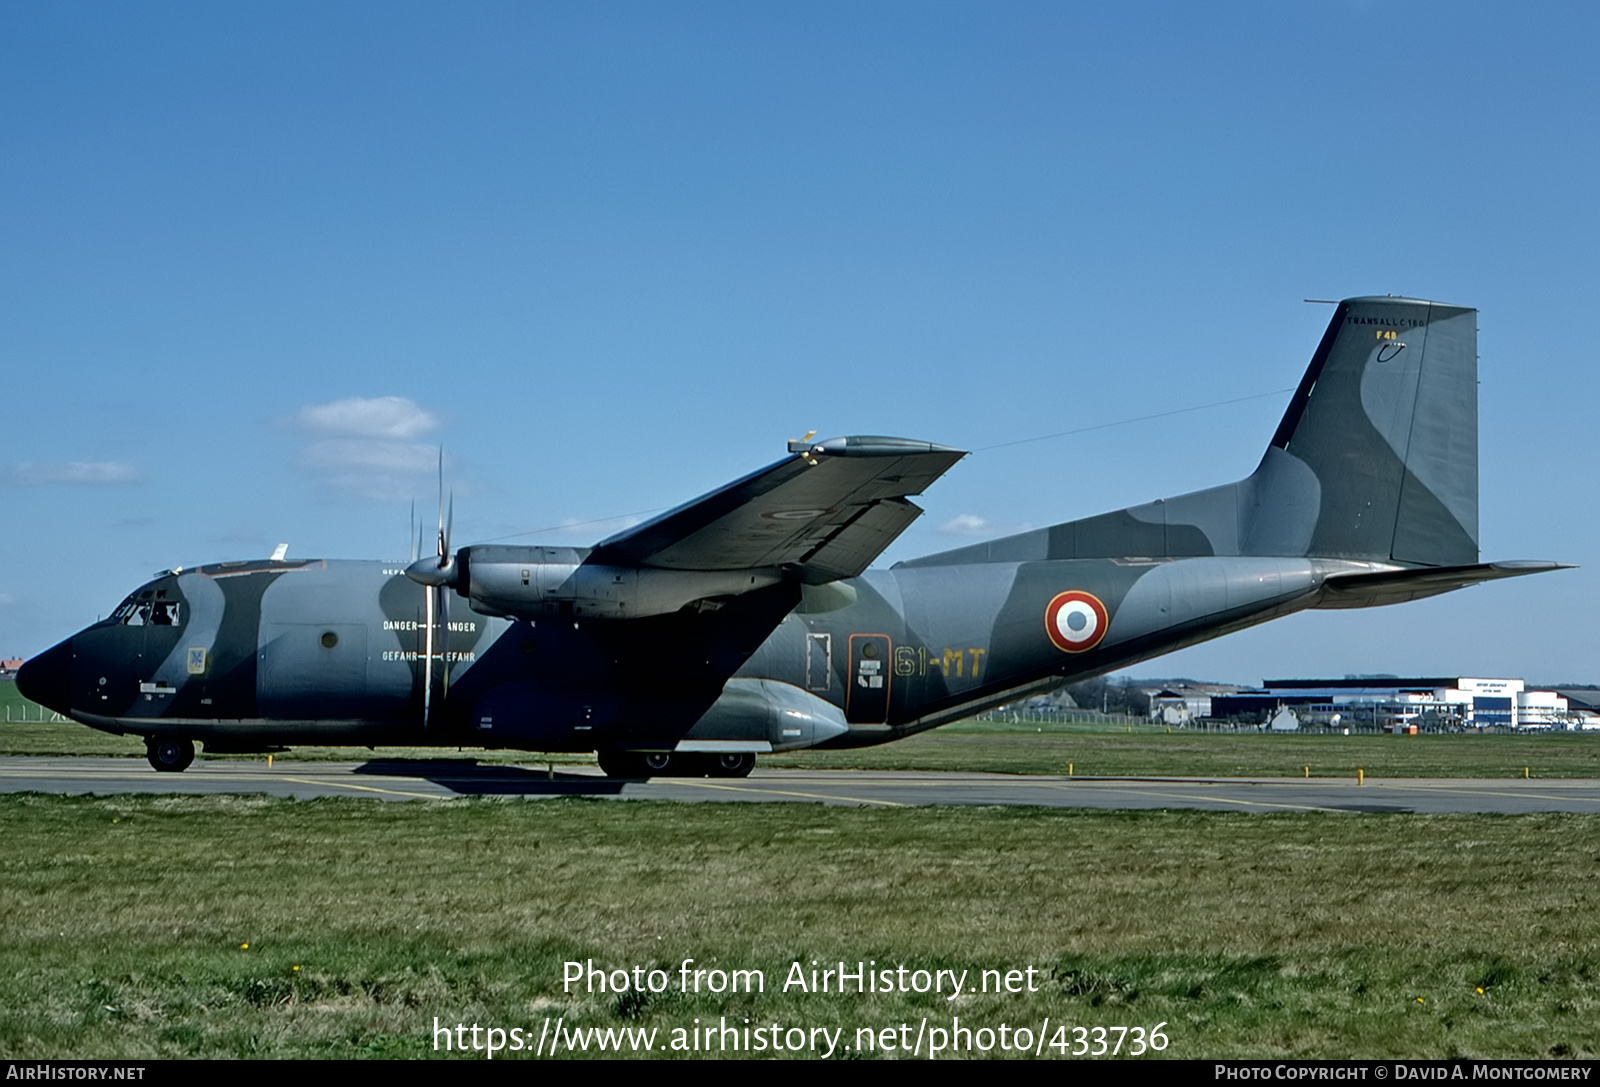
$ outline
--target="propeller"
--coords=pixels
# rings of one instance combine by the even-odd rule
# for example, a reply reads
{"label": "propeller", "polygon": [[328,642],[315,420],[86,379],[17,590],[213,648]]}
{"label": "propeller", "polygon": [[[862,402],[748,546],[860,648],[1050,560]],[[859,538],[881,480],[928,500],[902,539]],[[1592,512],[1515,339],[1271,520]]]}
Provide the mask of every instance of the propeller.
{"label": "propeller", "polygon": [[817,433],[814,429],[809,431],[799,440],[789,440],[787,449],[792,453],[798,453],[808,464],[815,466],[819,463],[808,446],[809,441]]}
{"label": "propeller", "polygon": [[[453,490],[450,496],[447,516],[443,483],[441,446],[439,457],[439,516],[435,555],[416,559],[405,568],[405,575],[424,587],[425,607],[423,716],[424,728],[432,724],[433,667],[435,658],[435,628],[439,629],[439,658],[442,671],[440,701],[442,705],[448,693],[449,675],[449,590],[457,584],[459,569],[450,545],[453,523]],[[422,551],[420,535],[417,550]]]}

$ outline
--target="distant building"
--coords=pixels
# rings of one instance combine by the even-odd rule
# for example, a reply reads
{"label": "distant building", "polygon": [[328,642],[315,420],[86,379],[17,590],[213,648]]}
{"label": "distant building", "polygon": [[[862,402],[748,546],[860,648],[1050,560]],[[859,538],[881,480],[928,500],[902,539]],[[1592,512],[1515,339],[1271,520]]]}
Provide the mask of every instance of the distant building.
{"label": "distant building", "polygon": [[[1469,728],[1600,728],[1600,706],[1585,704],[1577,707],[1560,691],[1527,691],[1523,679],[1460,677],[1389,678],[1363,677],[1350,679],[1293,679],[1263,680],[1263,687],[1213,699],[1212,713],[1217,717],[1268,720],[1282,708],[1291,707],[1300,721],[1309,725],[1436,731]],[[1600,691],[1590,692],[1596,703],[1600,703]]]}
{"label": "distant building", "polygon": [[1575,688],[1557,687],[1552,692],[1567,700],[1570,712],[1593,714],[1600,719],[1600,689],[1589,687],[1579,687]]}
{"label": "distant building", "polygon": [[0,659],[0,678],[14,678],[25,660],[24,658],[14,658],[10,659]]}
{"label": "distant building", "polygon": [[1145,694],[1149,701],[1149,716],[1152,722],[1169,725],[1182,725],[1194,720],[1210,718],[1214,715],[1213,700],[1220,696],[1229,695],[1241,689],[1234,685],[1177,681],[1167,681],[1158,685],[1142,682],[1136,687]]}
{"label": "distant building", "polygon": [[1196,718],[1207,718],[1211,716],[1212,700],[1210,694],[1199,694],[1168,689],[1164,689],[1150,695],[1149,715],[1153,722],[1169,725],[1185,725]]}

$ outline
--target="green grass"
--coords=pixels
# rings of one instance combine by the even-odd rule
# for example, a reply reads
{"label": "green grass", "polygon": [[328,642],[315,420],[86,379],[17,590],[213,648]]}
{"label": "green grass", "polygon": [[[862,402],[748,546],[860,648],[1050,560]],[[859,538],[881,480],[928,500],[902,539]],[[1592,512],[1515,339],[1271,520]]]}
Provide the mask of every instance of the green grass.
{"label": "green grass", "polygon": [[1096,776],[1303,777],[1354,777],[1359,767],[1372,777],[1523,777],[1524,767],[1532,777],[1600,778],[1600,733],[1448,734],[1410,736],[1379,734],[1338,735],[1207,732],[1136,724],[1130,729],[1091,724],[1010,724],[968,720],[881,747],[847,751],[803,752],[788,756],[762,756],[759,765],[831,768],[951,770],[1061,774]]}
{"label": "green grass", "polygon": [[61,720],[57,714],[22,697],[13,680],[0,680],[0,755],[53,755],[76,754],[100,756],[143,756],[143,741],[101,733],[69,721]]}
{"label": "green grass", "polygon": [[[695,1017],[846,1029],[917,1022],[982,1026],[1056,1024],[1165,1026],[1171,1057],[1523,1057],[1600,1053],[1600,816],[1251,815],[1190,812],[1117,813],[975,808],[864,810],[792,805],[674,805],[638,802],[465,800],[416,804],[195,797],[0,796],[0,1057],[431,1056],[431,1020],[538,1030],[546,1016],[574,1025],[688,1026]],[[973,970],[1036,968],[1042,991],[1009,995],[816,995],[777,991],[792,962],[810,960]],[[563,993],[562,962],[591,959],[606,967],[701,965],[765,970],[764,995]]]}

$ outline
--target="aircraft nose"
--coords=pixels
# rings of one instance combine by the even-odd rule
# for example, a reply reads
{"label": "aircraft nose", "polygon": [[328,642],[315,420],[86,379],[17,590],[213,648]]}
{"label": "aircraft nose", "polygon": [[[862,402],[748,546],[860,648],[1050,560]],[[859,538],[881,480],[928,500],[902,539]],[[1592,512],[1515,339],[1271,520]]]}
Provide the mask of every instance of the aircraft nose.
{"label": "aircraft nose", "polygon": [[70,714],[72,647],[69,639],[24,662],[16,677],[17,688],[23,696],[63,715]]}

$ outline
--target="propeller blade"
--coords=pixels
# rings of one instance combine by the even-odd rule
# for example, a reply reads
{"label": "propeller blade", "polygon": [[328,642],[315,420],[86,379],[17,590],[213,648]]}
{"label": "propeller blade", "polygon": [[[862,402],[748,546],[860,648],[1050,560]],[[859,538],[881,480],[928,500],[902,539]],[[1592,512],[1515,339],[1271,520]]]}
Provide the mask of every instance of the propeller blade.
{"label": "propeller blade", "polygon": [[449,606],[451,591],[447,586],[441,586],[437,591],[439,595],[441,677],[441,709],[447,699],[450,679],[451,663],[449,652],[450,639]]}
{"label": "propeller blade", "polygon": [[443,469],[442,465],[443,451],[441,443],[438,450],[438,534],[437,538],[438,552],[441,567],[446,554],[445,545],[445,523]]}
{"label": "propeller blade", "polygon": [[[448,691],[450,670],[449,645],[449,596],[457,578],[457,568],[451,549],[453,525],[453,489],[450,494],[447,514],[443,477],[443,445],[439,449],[439,503],[435,555],[430,558],[418,558],[416,554],[422,550],[422,533],[418,532],[418,547],[405,571],[406,576],[424,586],[425,602],[423,693],[423,723],[425,728],[434,726],[433,689],[434,660],[437,654],[440,662],[440,708],[442,712]],[[435,640],[436,624],[440,635]]]}
{"label": "propeller blade", "polygon": [[426,598],[426,620],[423,717],[425,727],[432,727],[434,721],[432,676],[436,641],[434,632],[436,623],[439,631],[437,641],[441,680],[439,701],[441,712],[448,694],[450,670],[449,643],[449,596],[457,576],[457,569],[451,549],[453,526],[453,488],[450,493],[447,513],[443,476],[443,449],[441,444],[438,457],[439,503],[435,558],[416,559],[406,569],[407,576],[423,585]]}
{"label": "propeller blade", "polygon": [[431,722],[432,666],[433,662],[434,594],[432,588],[424,586],[425,603],[423,711],[423,728],[428,728]]}
{"label": "propeller blade", "polygon": [[816,430],[811,430],[802,438],[798,440],[789,440],[787,444],[788,451],[798,455],[810,465],[815,466],[819,463],[814,454],[808,445],[812,437],[816,434]]}
{"label": "propeller blade", "polygon": [[453,527],[453,488],[449,500],[448,515],[444,525],[441,540],[441,557],[444,561],[440,565],[445,565],[451,558],[452,553],[450,546]]}

